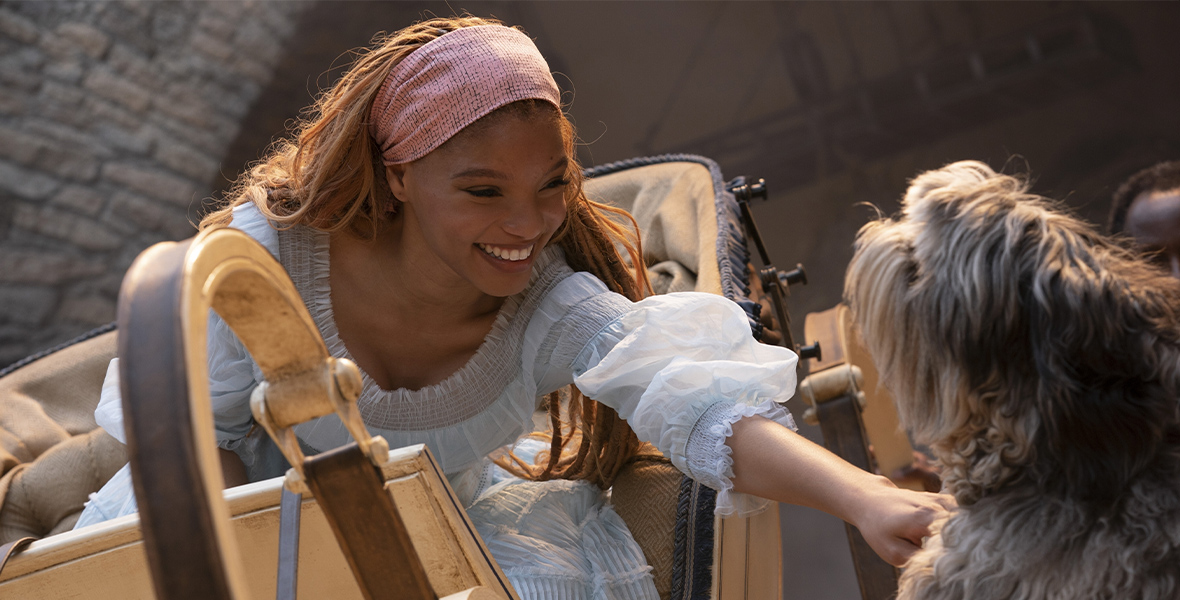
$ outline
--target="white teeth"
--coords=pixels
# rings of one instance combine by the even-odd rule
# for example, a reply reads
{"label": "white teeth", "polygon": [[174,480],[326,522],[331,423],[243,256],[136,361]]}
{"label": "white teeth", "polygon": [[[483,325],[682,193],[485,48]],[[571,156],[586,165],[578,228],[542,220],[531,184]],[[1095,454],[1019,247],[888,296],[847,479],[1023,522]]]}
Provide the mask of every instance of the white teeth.
{"label": "white teeth", "polygon": [[482,250],[490,255],[494,256],[503,260],[514,261],[518,261],[526,259],[532,254],[533,246],[523,249],[508,249],[482,244],[477,244]]}

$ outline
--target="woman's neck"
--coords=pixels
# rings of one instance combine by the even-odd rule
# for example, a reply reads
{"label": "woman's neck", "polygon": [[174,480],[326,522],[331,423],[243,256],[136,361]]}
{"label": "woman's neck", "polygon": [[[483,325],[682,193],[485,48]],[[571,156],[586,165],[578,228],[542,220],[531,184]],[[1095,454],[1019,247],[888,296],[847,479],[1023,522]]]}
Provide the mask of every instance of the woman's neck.
{"label": "woman's neck", "polygon": [[413,245],[400,243],[398,228],[385,224],[374,240],[343,232],[331,234],[329,276],[334,317],[342,341],[359,366],[383,389],[417,389],[440,382],[461,368],[472,358],[491,329],[504,300],[483,293],[445,268],[439,268],[427,257],[417,255]]}

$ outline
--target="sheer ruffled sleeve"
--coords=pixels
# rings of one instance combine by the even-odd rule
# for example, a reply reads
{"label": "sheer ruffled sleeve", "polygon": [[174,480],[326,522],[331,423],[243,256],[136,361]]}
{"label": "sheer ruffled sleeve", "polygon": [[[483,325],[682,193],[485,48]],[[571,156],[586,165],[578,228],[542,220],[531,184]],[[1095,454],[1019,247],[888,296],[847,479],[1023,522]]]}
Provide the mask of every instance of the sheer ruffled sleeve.
{"label": "sheer ruffled sleeve", "polygon": [[[249,405],[250,395],[261,375],[255,373],[256,367],[243,346],[222,319],[211,312],[208,324],[208,356],[211,406],[213,410],[216,436],[220,446],[227,447],[234,441],[244,437],[251,428],[252,416]],[[124,428],[118,366],[119,358],[111,360],[105,377],[99,402],[95,412],[96,421],[106,431],[121,442],[126,443]]]}
{"label": "sheer ruffled sleeve", "polygon": [[[228,326],[215,314],[211,312],[208,325],[208,339],[210,386],[210,398],[213,408],[216,438],[220,447],[235,450],[242,458],[248,472],[253,468],[255,451],[244,444],[252,422],[249,404],[249,396],[261,376],[255,372],[257,368]],[[96,493],[91,495],[74,528],[79,528],[136,512],[137,506],[133,490],[129,464],[123,467]],[[119,357],[109,363],[95,415],[97,424],[122,443],[127,444],[119,378]]]}
{"label": "sheer ruffled sleeve", "polygon": [[[249,404],[250,393],[263,376],[243,345],[225,322],[211,310],[207,328],[207,358],[209,369],[209,389],[217,440],[220,447],[235,450],[250,430],[253,422]],[[116,357],[109,366],[96,414],[96,420],[107,432],[125,443],[123,418]],[[243,204],[233,211],[234,218],[231,226],[240,229],[258,241],[274,255],[278,252],[277,232],[272,228],[252,204]]]}
{"label": "sheer ruffled sleeve", "polygon": [[761,344],[752,338],[745,313],[735,304],[719,296],[697,293],[667,294],[632,303],[608,290],[593,277],[580,273],[567,279],[558,290],[560,300],[542,307],[541,319],[549,328],[536,353],[535,375],[542,393],[573,381],[585,395],[614,408],[641,438],[653,444],[687,475],[719,491],[716,512],[721,515],[749,515],[766,507],[769,501],[732,491],[732,457],[726,441],[732,433],[732,424],[744,417],[759,415],[794,429],[794,421],[780,403],[791,397],[795,391],[797,355],[783,348]]}

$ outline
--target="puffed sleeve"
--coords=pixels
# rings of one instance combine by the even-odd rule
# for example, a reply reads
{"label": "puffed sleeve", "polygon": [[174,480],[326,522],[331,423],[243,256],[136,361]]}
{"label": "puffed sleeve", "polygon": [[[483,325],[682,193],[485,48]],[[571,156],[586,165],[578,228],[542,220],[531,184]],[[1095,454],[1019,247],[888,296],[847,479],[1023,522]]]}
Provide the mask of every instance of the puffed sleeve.
{"label": "puffed sleeve", "polygon": [[[248,473],[254,470],[256,448],[246,443],[252,417],[249,407],[249,397],[259,378],[255,372],[257,368],[228,326],[215,314],[211,312],[208,327],[208,357],[210,381],[210,398],[214,415],[215,433],[219,447],[233,450],[241,456]],[[129,464],[123,467],[96,493],[91,495],[74,527],[79,528],[136,512],[136,505]],[[124,424],[119,377],[119,357],[109,363],[95,415],[97,424],[122,443],[127,444]]]}
{"label": "puffed sleeve", "polygon": [[[252,416],[249,405],[250,394],[263,376],[243,345],[230,328],[217,314],[211,310],[207,326],[207,355],[210,399],[214,416],[215,434],[220,447],[236,450],[252,427]],[[119,393],[118,362],[116,357],[109,367],[95,414],[97,423],[115,438],[125,442],[121,398]],[[232,226],[241,230],[257,240],[273,254],[278,252],[278,235],[251,203],[235,207]]]}
{"label": "puffed sleeve", "polygon": [[791,397],[795,391],[797,355],[787,349],[758,343],[751,335],[746,315],[736,304],[720,296],[693,292],[654,296],[635,303],[609,291],[593,277],[580,272],[566,279],[555,291],[559,299],[538,311],[543,323],[552,323],[537,352],[534,370],[540,393],[572,381],[589,397],[615,409],[641,439],[656,445],[685,474],[718,491],[716,514],[723,515],[750,515],[768,506],[767,500],[733,492],[731,451],[726,442],[736,421],[749,416],[763,416],[795,430],[794,421],[781,404]]}
{"label": "puffed sleeve", "polygon": [[[244,347],[221,318],[211,312],[208,324],[208,355],[210,400],[214,416],[215,433],[219,446],[230,449],[235,442],[245,437],[252,425],[252,416],[249,405],[249,398],[260,377],[257,368]],[[95,412],[96,422],[106,431],[121,442],[126,443],[119,378],[118,357],[111,361],[105,377],[99,402]]]}

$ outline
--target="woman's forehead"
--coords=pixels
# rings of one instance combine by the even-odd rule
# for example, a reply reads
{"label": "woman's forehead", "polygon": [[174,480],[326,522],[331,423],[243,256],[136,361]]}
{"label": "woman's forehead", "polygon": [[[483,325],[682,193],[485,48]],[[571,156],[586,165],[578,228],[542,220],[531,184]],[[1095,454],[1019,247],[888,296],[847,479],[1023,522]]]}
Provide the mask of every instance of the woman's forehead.
{"label": "woman's forehead", "polygon": [[548,171],[568,162],[560,124],[554,119],[538,115],[524,116],[496,114],[496,118],[465,129],[419,161],[441,167],[446,166],[452,175],[464,170],[494,168],[489,165],[500,165],[504,167],[523,162],[533,169],[542,164]]}

